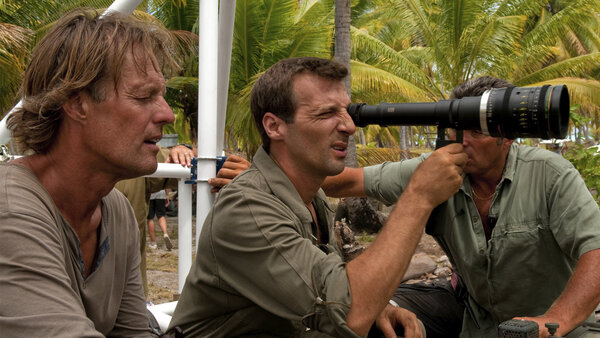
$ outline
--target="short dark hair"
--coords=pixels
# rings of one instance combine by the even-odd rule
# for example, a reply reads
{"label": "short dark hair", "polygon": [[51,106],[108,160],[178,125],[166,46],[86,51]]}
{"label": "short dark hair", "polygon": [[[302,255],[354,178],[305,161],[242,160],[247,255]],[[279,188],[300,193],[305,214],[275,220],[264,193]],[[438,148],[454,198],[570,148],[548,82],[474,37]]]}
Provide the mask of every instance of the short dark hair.
{"label": "short dark hair", "polygon": [[269,151],[270,140],[266,133],[262,124],[262,119],[267,112],[270,112],[282,119],[287,123],[293,123],[296,108],[296,104],[293,91],[293,79],[297,74],[306,73],[313,74],[328,79],[341,81],[347,76],[348,72],[347,68],[343,65],[335,61],[316,57],[300,57],[296,58],[290,58],[281,60],[273,65],[263,73],[253,86],[251,93],[251,109],[255,124],[260,134],[265,150]]}
{"label": "short dark hair", "polygon": [[481,76],[469,80],[453,88],[451,95],[450,94],[451,99],[459,99],[464,97],[475,96],[480,96],[487,90],[494,88],[502,88],[512,86],[511,83],[503,79],[487,76]]}
{"label": "short dark hair", "polygon": [[[137,19],[131,15],[127,16],[117,13],[102,16],[98,11],[90,8],[79,8],[68,13],[56,22],[34,49],[31,61],[25,73],[19,94],[22,98],[22,106],[9,115],[6,126],[11,130],[13,140],[21,151],[33,150],[37,153],[47,153],[55,141],[63,116],[62,105],[70,98],[80,92],[87,92],[94,101],[99,102],[104,100],[112,82],[115,90],[122,76],[121,67],[127,54],[131,52],[143,59],[151,58],[155,69],[160,70],[161,66],[175,71],[178,67],[172,52],[172,41],[167,31],[155,24]],[[142,71],[144,65],[136,64]]]}

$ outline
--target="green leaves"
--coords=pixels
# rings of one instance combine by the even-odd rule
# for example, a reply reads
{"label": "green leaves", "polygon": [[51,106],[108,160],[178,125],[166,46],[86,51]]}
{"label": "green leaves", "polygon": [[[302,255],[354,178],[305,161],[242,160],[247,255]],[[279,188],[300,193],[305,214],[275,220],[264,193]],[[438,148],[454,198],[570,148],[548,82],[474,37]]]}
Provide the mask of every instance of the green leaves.
{"label": "green leaves", "polygon": [[593,147],[586,148],[580,144],[576,144],[563,156],[567,159],[574,165],[581,175],[597,203],[600,205],[599,192],[600,194],[600,157],[599,148]]}

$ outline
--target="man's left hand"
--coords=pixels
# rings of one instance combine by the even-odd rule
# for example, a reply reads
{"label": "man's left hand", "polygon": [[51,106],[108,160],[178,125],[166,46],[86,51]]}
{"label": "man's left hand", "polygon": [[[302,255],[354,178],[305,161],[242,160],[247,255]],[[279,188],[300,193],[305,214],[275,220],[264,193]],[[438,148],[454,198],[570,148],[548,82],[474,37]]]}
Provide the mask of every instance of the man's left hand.
{"label": "man's left hand", "polygon": [[186,146],[182,145],[177,145],[170,149],[169,156],[165,162],[166,163],[175,163],[180,164],[184,166],[190,167],[192,158],[195,157],[196,153],[197,152],[193,151]]}
{"label": "man's left hand", "polygon": [[421,326],[415,314],[405,309],[399,307],[395,307],[391,305],[387,305],[378,316],[376,320],[376,324],[379,330],[388,338],[397,338],[394,328],[400,326],[404,328],[404,338],[422,338],[423,334]]}

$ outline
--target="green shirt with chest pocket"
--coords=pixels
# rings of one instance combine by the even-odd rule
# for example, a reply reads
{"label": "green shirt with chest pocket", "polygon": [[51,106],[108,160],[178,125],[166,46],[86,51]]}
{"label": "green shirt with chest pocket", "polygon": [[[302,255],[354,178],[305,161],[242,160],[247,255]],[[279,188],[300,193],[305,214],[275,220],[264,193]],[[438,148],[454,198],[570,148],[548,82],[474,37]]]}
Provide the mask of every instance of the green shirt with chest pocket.
{"label": "green shirt with chest pocket", "polygon": [[[517,316],[537,316],[543,314],[562,292],[580,256],[589,251],[600,248],[600,212],[597,205],[576,169],[561,156],[542,149],[513,144],[510,149],[502,178],[496,189],[489,212],[489,216],[496,219],[490,240],[486,241],[482,222],[473,198],[468,176],[459,191],[447,201],[434,210],[428,222],[426,231],[435,238],[451,259],[454,269],[463,279],[469,293],[469,303],[475,318],[465,313],[461,337],[485,337],[497,335],[497,324]],[[401,162],[389,162],[365,168],[364,174],[366,194],[389,204],[394,204],[416,168],[428,155]],[[430,188],[435,189],[435,182]]]}

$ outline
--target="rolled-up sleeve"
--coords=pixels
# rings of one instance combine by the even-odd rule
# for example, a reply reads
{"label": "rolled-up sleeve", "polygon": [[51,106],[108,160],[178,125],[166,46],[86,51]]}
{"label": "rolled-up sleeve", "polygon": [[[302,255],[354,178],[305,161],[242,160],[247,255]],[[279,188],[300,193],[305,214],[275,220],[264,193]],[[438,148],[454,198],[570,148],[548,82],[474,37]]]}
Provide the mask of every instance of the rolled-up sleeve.
{"label": "rolled-up sleeve", "polygon": [[428,157],[428,153],[419,157],[413,159],[396,162],[386,162],[376,165],[364,168],[364,182],[365,192],[368,196],[376,199],[384,203],[388,206],[394,204],[408,183],[412,174],[416,169],[420,163]]}

